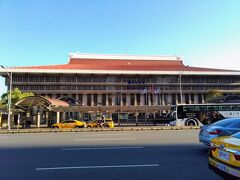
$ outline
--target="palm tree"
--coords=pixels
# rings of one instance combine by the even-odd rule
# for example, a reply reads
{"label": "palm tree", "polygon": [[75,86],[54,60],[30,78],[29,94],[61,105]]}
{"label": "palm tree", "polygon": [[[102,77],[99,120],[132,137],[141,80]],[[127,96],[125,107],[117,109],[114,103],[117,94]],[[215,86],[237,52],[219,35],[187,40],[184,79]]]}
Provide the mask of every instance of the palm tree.
{"label": "palm tree", "polygon": [[[35,96],[34,93],[30,92],[22,92],[17,88],[15,88],[11,93],[11,104],[13,105],[18,101],[26,97],[31,96]],[[0,102],[0,107],[4,108],[4,107],[6,108],[8,104],[8,100],[9,92],[2,94]]]}
{"label": "palm tree", "polygon": [[212,89],[208,91],[207,92],[205,97],[205,101],[209,101],[211,99],[218,97],[223,96],[223,93],[216,89]]}

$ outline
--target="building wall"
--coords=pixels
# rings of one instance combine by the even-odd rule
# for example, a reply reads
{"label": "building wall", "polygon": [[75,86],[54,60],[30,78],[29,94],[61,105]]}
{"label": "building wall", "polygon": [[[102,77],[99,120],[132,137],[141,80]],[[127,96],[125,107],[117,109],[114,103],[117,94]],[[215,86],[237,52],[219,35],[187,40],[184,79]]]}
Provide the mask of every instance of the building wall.
{"label": "building wall", "polygon": [[[171,105],[181,103],[180,92],[182,92],[182,103],[190,104],[193,103],[204,103],[204,94],[211,89],[217,89],[227,94],[240,92],[240,76],[234,76],[224,75],[220,76],[206,75],[180,75],[182,76],[174,75],[101,75],[93,74],[89,75],[85,74],[70,74],[66,75],[58,74],[27,74],[13,74],[13,88],[16,87],[23,91],[30,91],[43,96],[49,96],[53,98],[58,98],[62,96],[69,96],[78,99],[82,105],[89,105],[94,106],[101,105],[112,106],[116,105],[117,92],[120,94],[120,101],[121,105]],[[147,90],[143,95],[142,91],[145,89]],[[124,99],[126,93],[126,103]],[[136,97],[140,97],[138,101]],[[181,85],[180,82],[180,76],[181,78]]]}

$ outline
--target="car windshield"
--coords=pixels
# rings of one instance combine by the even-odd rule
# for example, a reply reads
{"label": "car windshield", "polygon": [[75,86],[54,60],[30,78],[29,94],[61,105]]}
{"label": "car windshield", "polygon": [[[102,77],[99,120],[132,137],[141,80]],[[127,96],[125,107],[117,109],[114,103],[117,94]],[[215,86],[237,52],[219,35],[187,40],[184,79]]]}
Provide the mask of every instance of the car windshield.
{"label": "car windshield", "polygon": [[237,133],[232,135],[232,137],[240,139],[240,132]]}
{"label": "car windshield", "polygon": [[235,122],[237,122],[235,121],[239,119],[234,118],[231,118],[227,119],[221,120],[212,124],[212,125],[217,126],[226,127],[230,125]]}

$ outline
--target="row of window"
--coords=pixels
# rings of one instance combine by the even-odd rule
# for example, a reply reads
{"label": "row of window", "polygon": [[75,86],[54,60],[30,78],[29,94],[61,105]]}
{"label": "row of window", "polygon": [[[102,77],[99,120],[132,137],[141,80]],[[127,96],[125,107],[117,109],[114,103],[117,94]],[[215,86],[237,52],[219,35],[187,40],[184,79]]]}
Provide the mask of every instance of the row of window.
{"label": "row of window", "polygon": [[[150,94],[142,99],[141,98],[141,94],[129,94],[131,95],[123,94],[115,94],[117,95],[109,94],[100,94],[102,95],[94,94],[87,94],[86,97],[86,102],[84,102],[83,94],[74,95],[73,93],[72,98],[77,99],[80,104],[81,105],[94,106],[98,106],[98,105],[102,106],[123,105],[123,106],[127,105],[127,95],[129,99],[129,105],[141,105],[141,100],[142,102],[143,100],[142,105],[175,105],[178,103],[182,102],[187,104],[196,103],[201,103],[203,102],[203,98],[202,94],[198,94],[197,93],[196,98],[194,94],[186,94],[185,93],[181,100],[181,98],[180,94],[170,94],[172,95],[164,94]],[[52,97],[52,95],[50,94],[40,94],[43,96],[47,96]],[[57,94],[57,98],[63,97],[59,94]],[[66,96],[68,95],[64,95],[62,96]]]}
{"label": "row of window", "polygon": [[[167,90],[175,91],[179,91],[181,87],[177,86],[132,86],[134,87],[126,86],[75,86],[71,85],[67,86],[61,86],[53,85],[49,86],[43,85],[32,85],[28,86],[23,85],[15,86],[14,84],[13,88],[17,87],[21,90],[27,90],[31,91],[38,90],[71,90],[69,91],[74,90],[120,90],[118,91],[125,90],[137,90],[141,91],[145,89],[146,89],[151,92],[156,93],[154,92],[165,91],[169,91]],[[191,90],[189,91],[197,90],[206,91],[211,89],[228,90],[240,90],[240,86],[236,87],[237,86],[181,86],[182,90],[187,91]]]}
{"label": "row of window", "polygon": [[[167,76],[143,76],[145,77],[137,76],[130,76],[126,77],[122,76],[96,76],[80,75],[72,76],[68,75],[64,76],[53,76],[47,75],[49,76],[39,75],[34,76],[32,75],[13,75],[13,81],[16,82],[111,82],[115,83],[118,82],[132,84],[156,83],[179,83],[180,79],[180,76],[174,75],[176,76],[171,75]],[[238,76],[197,76],[181,75],[181,82],[184,83],[240,83],[240,77]]]}
{"label": "row of window", "polygon": [[217,111],[240,111],[240,105],[236,104],[229,105],[227,104],[223,105],[225,104],[219,104],[215,105],[203,105],[187,106],[183,106],[183,112],[200,112]]}

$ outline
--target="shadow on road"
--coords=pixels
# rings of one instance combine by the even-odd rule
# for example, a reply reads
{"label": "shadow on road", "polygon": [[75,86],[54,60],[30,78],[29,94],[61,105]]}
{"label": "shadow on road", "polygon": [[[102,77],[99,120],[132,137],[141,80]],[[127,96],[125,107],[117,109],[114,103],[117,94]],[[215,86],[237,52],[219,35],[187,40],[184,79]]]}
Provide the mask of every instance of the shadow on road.
{"label": "shadow on road", "polygon": [[[95,146],[78,145],[66,147],[62,146],[39,147],[17,148],[0,148],[0,156],[1,162],[0,167],[2,172],[0,176],[0,180],[11,179],[59,179],[57,180],[66,179],[95,179],[149,179],[164,179],[169,180],[173,179],[184,180],[188,179],[197,180],[203,179],[208,180],[221,179],[211,171],[208,168],[207,158],[208,148],[199,144],[149,145],[144,145],[138,144],[130,145],[120,144],[112,146],[106,145],[101,145]],[[46,170],[37,171],[36,168],[46,168]],[[61,169],[50,169],[56,167],[64,167]],[[129,167],[129,165],[134,165],[133,167]]]}

